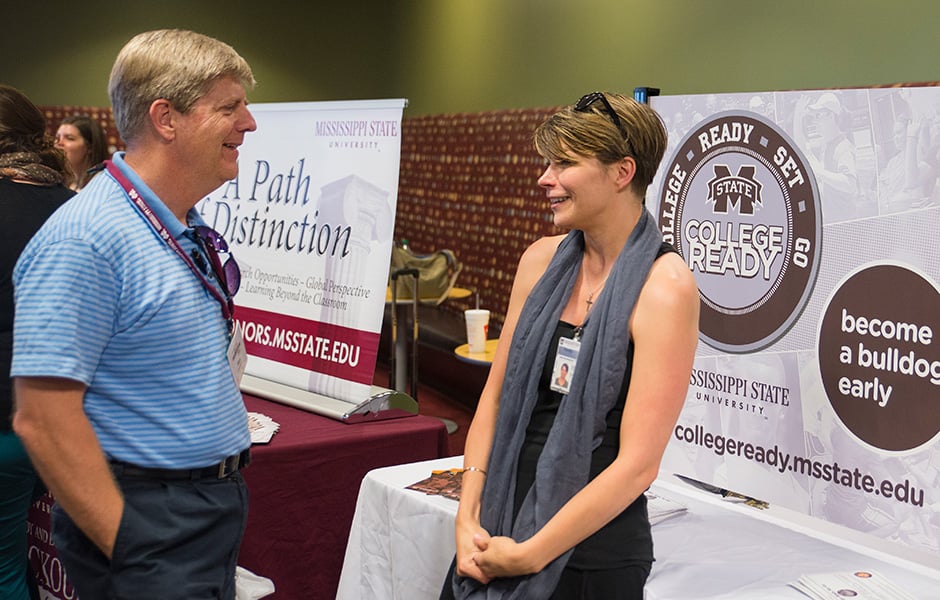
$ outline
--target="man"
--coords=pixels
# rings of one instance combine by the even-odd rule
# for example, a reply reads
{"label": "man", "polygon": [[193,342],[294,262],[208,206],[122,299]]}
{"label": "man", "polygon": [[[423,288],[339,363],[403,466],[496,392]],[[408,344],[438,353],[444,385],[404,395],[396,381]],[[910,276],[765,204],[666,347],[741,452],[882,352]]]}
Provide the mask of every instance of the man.
{"label": "man", "polygon": [[218,251],[228,251],[224,241],[201,222],[193,205],[238,173],[238,147],[256,124],[247,107],[246,91],[255,85],[250,67],[229,45],[190,31],[164,30],[138,34],[119,53],[108,85],[116,122],[128,149],[45,224],[24,252],[15,270],[16,312],[12,374],[17,405],[13,426],[57,502],[53,512],[53,538],[69,578],[82,598],[234,598],[234,571],[247,513],[247,491],[238,469],[247,464],[250,441],[246,414],[236,380],[243,351],[230,311],[238,273],[233,262],[224,267]]}

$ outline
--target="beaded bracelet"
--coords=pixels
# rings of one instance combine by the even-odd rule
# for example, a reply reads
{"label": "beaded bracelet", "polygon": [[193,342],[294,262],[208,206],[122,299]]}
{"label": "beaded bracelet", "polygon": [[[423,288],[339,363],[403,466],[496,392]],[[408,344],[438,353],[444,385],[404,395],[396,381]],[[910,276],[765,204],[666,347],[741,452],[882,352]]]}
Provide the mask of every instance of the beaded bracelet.
{"label": "beaded bracelet", "polygon": [[485,476],[486,475],[486,471],[484,469],[472,466],[468,467],[464,467],[463,471],[474,471],[479,472]]}

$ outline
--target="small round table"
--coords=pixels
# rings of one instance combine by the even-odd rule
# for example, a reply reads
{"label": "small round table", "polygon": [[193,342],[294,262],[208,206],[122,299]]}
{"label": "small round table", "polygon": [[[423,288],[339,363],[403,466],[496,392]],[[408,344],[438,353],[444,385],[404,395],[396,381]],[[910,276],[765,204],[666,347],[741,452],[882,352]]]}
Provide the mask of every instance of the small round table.
{"label": "small round table", "polygon": [[490,365],[494,359],[498,343],[498,339],[487,339],[484,351],[480,353],[471,353],[469,350],[469,344],[463,344],[455,348],[454,353],[458,359],[468,363],[482,365]]}
{"label": "small round table", "polygon": [[[446,300],[456,300],[468,298],[475,293],[471,289],[454,286],[449,292]],[[425,304],[437,303],[439,297],[429,297],[427,298],[419,298],[419,302]],[[385,303],[390,303],[392,300],[392,291],[390,286],[387,286]],[[411,298],[401,299],[400,302],[410,302]]]}

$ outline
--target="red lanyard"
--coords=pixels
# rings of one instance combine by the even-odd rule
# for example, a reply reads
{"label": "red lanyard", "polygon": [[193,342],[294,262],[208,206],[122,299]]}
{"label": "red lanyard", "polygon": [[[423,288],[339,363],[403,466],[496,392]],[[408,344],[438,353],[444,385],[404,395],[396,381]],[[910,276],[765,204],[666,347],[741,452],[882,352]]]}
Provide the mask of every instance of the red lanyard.
{"label": "red lanyard", "polygon": [[232,299],[227,293],[225,295],[210,281],[203,274],[190,257],[169,231],[143,197],[115,164],[109,160],[104,163],[107,170],[123,188],[132,204],[139,212],[162,240],[177,254],[221,305],[222,314],[226,321],[231,324],[234,306]]}

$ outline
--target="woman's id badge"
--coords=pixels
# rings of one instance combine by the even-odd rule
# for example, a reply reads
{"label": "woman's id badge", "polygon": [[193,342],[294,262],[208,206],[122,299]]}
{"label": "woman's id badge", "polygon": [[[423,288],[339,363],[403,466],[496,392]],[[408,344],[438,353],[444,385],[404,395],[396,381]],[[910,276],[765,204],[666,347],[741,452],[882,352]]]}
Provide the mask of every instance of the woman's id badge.
{"label": "woman's id badge", "polygon": [[563,337],[559,339],[557,352],[555,358],[552,373],[551,390],[565,394],[569,392],[572,378],[573,378],[578,356],[580,349],[580,341],[570,338]]}

